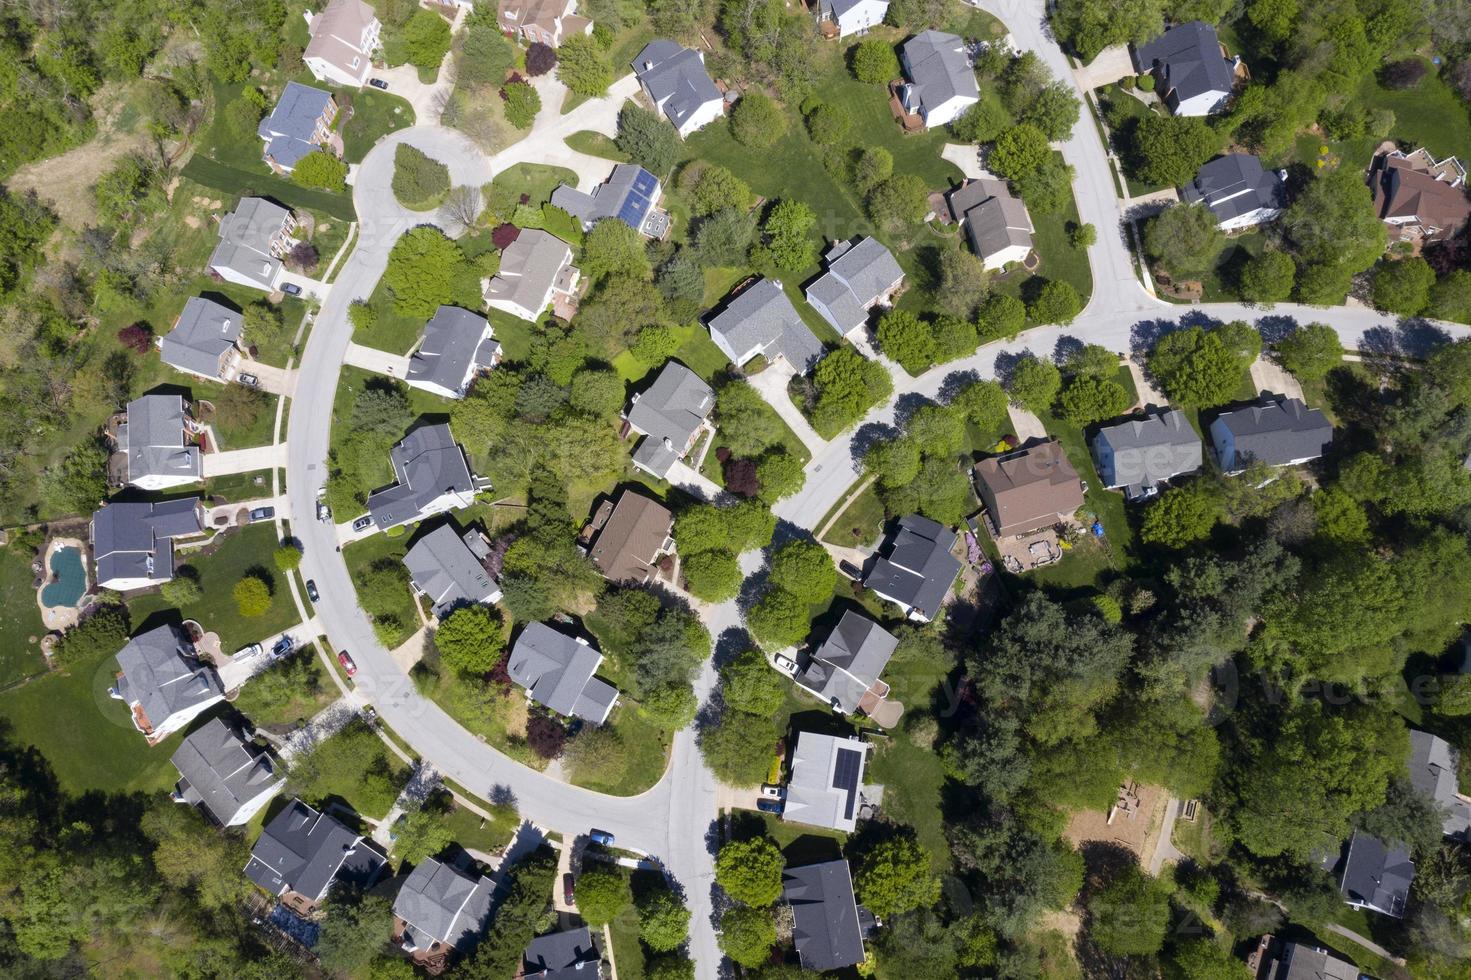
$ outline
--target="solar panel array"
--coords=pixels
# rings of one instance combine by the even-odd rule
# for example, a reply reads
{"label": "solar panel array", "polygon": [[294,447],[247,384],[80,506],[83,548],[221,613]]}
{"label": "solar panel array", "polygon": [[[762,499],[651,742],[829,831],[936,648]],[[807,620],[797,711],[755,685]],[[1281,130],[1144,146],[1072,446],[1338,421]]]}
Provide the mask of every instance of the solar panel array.
{"label": "solar panel array", "polygon": [[649,172],[640,168],[635,175],[632,185],[619,210],[617,217],[636,230],[640,230],[645,217],[653,205],[653,198],[657,190],[657,181]]}
{"label": "solar panel array", "polygon": [[833,788],[845,791],[844,820],[852,819],[857,795],[858,783],[863,761],[863,753],[855,749],[839,748],[836,754],[833,776]]}

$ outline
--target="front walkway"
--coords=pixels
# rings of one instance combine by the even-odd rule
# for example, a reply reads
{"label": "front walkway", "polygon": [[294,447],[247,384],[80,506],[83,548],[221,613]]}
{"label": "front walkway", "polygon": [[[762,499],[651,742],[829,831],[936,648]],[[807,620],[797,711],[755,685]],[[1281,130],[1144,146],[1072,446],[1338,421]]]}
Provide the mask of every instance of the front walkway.
{"label": "front walkway", "polygon": [[403,355],[398,355],[350,342],[344,357],[344,363],[379,374],[383,374],[399,379],[405,378],[408,372],[409,358]]}
{"label": "front walkway", "polygon": [[285,443],[203,454],[202,459],[202,475],[206,479],[286,466],[286,447]]}
{"label": "front walkway", "polygon": [[746,379],[757,390],[814,456],[827,447],[828,441],[819,436],[811,426],[788,394],[789,381],[795,376],[795,370],[783,358],[778,358],[761,371]]}

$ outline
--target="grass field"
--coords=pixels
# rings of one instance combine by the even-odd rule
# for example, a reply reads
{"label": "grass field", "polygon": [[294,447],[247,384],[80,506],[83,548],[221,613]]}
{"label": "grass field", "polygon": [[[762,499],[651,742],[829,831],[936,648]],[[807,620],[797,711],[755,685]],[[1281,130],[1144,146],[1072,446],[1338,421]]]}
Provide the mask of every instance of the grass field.
{"label": "grass field", "polygon": [[565,138],[565,142],[572,150],[620,163],[628,162],[629,158],[625,152],[618,148],[614,140],[601,133],[594,131],[578,131]]}
{"label": "grass field", "polygon": [[296,762],[290,773],[289,786],[293,792],[319,807],[335,801],[344,802],[356,812],[375,819],[383,817],[389,810],[408,776],[408,767],[391,754],[367,725],[359,719],[355,719],[342,730]]}
{"label": "grass field", "polygon": [[197,154],[185,166],[181,172],[183,176],[231,196],[260,196],[272,198],[294,208],[304,208],[325,213],[344,221],[354,220],[355,212],[349,195],[301,187],[289,179],[276,176],[259,163],[260,171],[248,170],[223,163]]}
{"label": "grass field", "polygon": [[367,300],[368,305],[375,311],[376,318],[370,327],[354,330],[353,342],[361,345],[396,354],[406,354],[418,339],[426,321],[420,318],[405,316],[395,311],[393,293],[381,278]]}
{"label": "grass field", "polygon": [[46,663],[40,652],[39,640],[46,632],[37,604],[29,553],[23,554],[13,546],[0,549],[0,634],[6,638],[0,645],[0,689],[25,677],[46,671]]}
{"label": "grass field", "polygon": [[455,806],[442,819],[453,835],[453,840],[464,848],[493,854],[504,848],[512,839],[520,820],[513,815],[503,817],[499,815],[486,819],[466,808]]}
{"label": "grass field", "polygon": [[633,704],[621,703],[614,710],[609,722],[613,730],[623,737],[628,762],[625,771],[614,778],[606,778],[600,775],[575,774],[571,781],[576,785],[617,796],[630,796],[643,792],[658,782],[663,773],[671,743],[671,734],[654,725],[641,715]]}
{"label": "grass field", "polygon": [[[309,648],[293,655],[291,662],[293,667],[298,659],[303,673],[302,683],[294,686],[289,697],[282,698],[261,682],[263,676],[258,676],[243,686],[234,704],[236,709],[249,718],[257,726],[283,731],[291,729],[308,720],[338,696],[338,690],[327,676],[316,652]],[[278,670],[287,665],[281,664],[270,669]]]}
{"label": "grass field", "polygon": [[841,547],[868,547],[878,542],[885,516],[885,510],[874,486],[870,486],[849,502],[841,514],[821,537],[824,542]]}
{"label": "grass field", "polygon": [[[378,562],[386,560],[397,562],[401,560],[407,549],[407,542],[412,531],[396,537],[390,537],[385,534],[376,534],[343,547],[342,553],[351,577],[357,582]],[[381,608],[363,608],[373,616],[391,615],[411,630],[415,630],[420,626],[414,596],[406,585],[392,605]]]}
{"label": "grass field", "polygon": [[352,114],[342,131],[345,160],[350,163],[360,162],[377,141],[387,134],[415,124],[415,114],[411,104],[401,97],[369,88],[351,94]]}
{"label": "grass field", "polygon": [[559,184],[566,183],[576,186],[578,177],[575,172],[565,168],[533,163],[522,163],[511,167],[495,176],[491,182],[493,186],[508,188],[512,193],[525,198],[525,203],[533,207],[538,207],[549,200],[553,191]]}
{"label": "grass field", "polygon": [[[940,757],[933,749],[920,747],[903,734],[896,731],[887,743],[881,741],[867,772],[867,778],[885,787],[883,808],[887,819],[914,827],[921,843],[930,853],[933,867],[937,870],[948,868],[954,859],[943,828],[941,791],[947,775]],[[912,704],[906,706],[910,712],[921,711],[927,706]]]}
{"label": "grass field", "polygon": [[[196,602],[177,608],[183,618],[198,620],[205,630],[219,634],[222,649],[228,654],[294,626],[299,620],[283,574],[274,567],[273,554],[278,544],[274,525],[267,523],[247,526],[223,538],[217,550],[207,556],[187,549],[176,553],[176,574],[185,574],[191,568],[202,589],[202,597]],[[247,572],[257,570],[273,584],[271,603],[266,613],[257,617],[243,617],[238,611],[232,596],[233,588]],[[135,628],[150,617],[175,609],[159,593],[140,596],[128,602]]]}

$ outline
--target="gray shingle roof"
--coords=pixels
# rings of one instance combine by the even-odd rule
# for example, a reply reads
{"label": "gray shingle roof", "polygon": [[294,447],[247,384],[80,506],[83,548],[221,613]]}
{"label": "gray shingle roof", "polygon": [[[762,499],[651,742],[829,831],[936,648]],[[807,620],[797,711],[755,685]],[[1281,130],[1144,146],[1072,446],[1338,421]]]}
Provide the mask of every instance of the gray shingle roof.
{"label": "gray shingle roof", "polygon": [[170,580],[173,574],[173,555],[172,538],[197,534],[202,530],[198,516],[199,497],[153,503],[141,502],[116,502],[105,505],[94,514],[91,524],[92,547],[98,582],[103,584],[114,580],[147,578],[159,583]]}
{"label": "gray shingle roof", "polygon": [[823,345],[806,326],[778,281],[762,278],[746,288],[729,301],[721,312],[708,321],[711,334],[722,336],[733,351],[743,352],[759,347],[766,350],[768,358],[779,353],[801,374],[809,370],[823,354]]}
{"label": "gray shingle roof", "polygon": [[1281,398],[1221,414],[1212,424],[1213,437],[1219,426],[1234,435],[1235,454],[1233,459],[1220,459],[1222,468],[1231,471],[1242,467],[1249,461],[1260,461],[1270,465],[1284,465],[1295,460],[1315,458],[1322,455],[1332,442],[1332,426],[1320,410],[1310,409],[1299,399]]}
{"label": "gray shingle roof", "polygon": [[1291,942],[1282,945],[1278,959],[1268,963],[1266,972],[1258,975],[1263,980],[1360,980],[1361,974],[1356,965],[1340,958],[1323,948],[1314,947],[1304,943]]}
{"label": "gray shingle roof", "polygon": [[239,735],[219,718],[213,718],[186,737],[170,760],[181,776],[178,786],[180,794],[186,801],[203,807],[223,825],[230,825],[243,806],[284,781],[284,777],[276,774],[268,754],[251,752]]}
{"label": "gray shingle roof", "polygon": [[824,699],[837,702],[839,710],[848,715],[856,712],[863,696],[880,678],[898,643],[898,639],[872,620],[848,609],[824,642],[815,652],[801,675],[797,677],[798,682]]}
{"label": "gray shingle roof", "polygon": [[974,69],[967,54],[965,41],[956,35],[934,30],[926,30],[900,45],[901,54],[908,69],[908,75],[917,92],[919,104],[927,109],[938,106],[957,96],[979,98],[979,88]]}
{"label": "gray shingle roof", "polygon": [[586,926],[544,935],[533,939],[524,952],[523,976],[530,980],[593,980],[598,975],[601,956],[589,930]]}
{"label": "gray shingle roof", "polygon": [[1094,455],[1099,465],[1099,475],[1106,487],[1148,488],[1180,474],[1198,471],[1203,461],[1202,441],[1181,410],[1169,408],[1098,429],[1094,441]]}
{"label": "gray shingle roof", "polygon": [[422,341],[410,360],[406,378],[409,383],[429,384],[451,391],[462,392],[475,372],[490,367],[500,346],[488,336],[489,327],[486,318],[463,308],[442,305],[423,328]]}
{"label": "gray shingle roof", "polygon": [[446,522],[420,538],[405,554],[403,561],[415,586],[427,596],[434,605],[435,615],[442,617],[457,605],[493,602],[502,593],[498,585],[452,525]]}
{"label": "gray shingle roof", "polygon": [[1441,811],[1443,832],[1446,836],[1464,836],[1471,827],[1471,804],[1461,797],[1458,785],[1458,751],[1446,741],[1427,732],[1411,729],[1410,781],[1417,791],[1433,800]]}
{"label": "gray shingle roof", "polygon": [[1164,76],[1161,91],[1168,95],[1172,105],[1208,92],[1230,93],[1233,81],[1232,70],[1222,55],[1215,29],[1202,21],[1196,20],[1173,27],[1157,38],[1136,47],[1134,54],[1135,64],[1140,73],[1159,68]]}
{"label": "gray shingle roof", "polygon": [[295,800],[266,825],[253,848],[244,872],[248,878],[274,896],[290,890],[315,901],[325,897],[334,881],[366,885],[375,881],[387,864],[386,858],[361,837],[330,815],[319,812],[299,799]]}
{"label": "gray shingle roof", "polygon": [[161,341],[161,356],[165,364],[208,377],[217,377],[221,369],[221,358],[239,343],[242,335],[242,314],[217,302],[200,297],[192,297],[187,302],[175,326]]}
{"label": "gray shingle roof", "polygon": [[127,454],[127,482],[134,483],[149,477],[202,479],[201,453],[198,446],[186,440],[184,398],[176,394],[147,394],[128,403],[126,407],[127,420],[118,429],[119,450]]}
{"label": "gray shingle roof", "polygon": [[927,618],[934,619],[961,568],[961,562],[949,553],[957,539],[954,533],[931,520],[918,515],[908,515],[898,521],[898,529],[887,545],[887,554],[881,557],[865,578],[864,585],[872,590],[919,611]]}
{"label": "gray shingle roof", "polygon": [[569,258],[570,250],[566,243],[542,229],[521,229],[516,240],[503,250],[498,274],[489,281],[485,295],[486,300],[506,300],[534,313],[540,313],[547,296]]}
{"label": "gray shingle roof", "polygon": [[258,135],[267,141],[265,152],[283,167],[291,168],[304,157],[317,150],[318,146],[311,142],[319,120],[323,117],[332,98],[329,92],[292,81],[287,83],[271,114],[262,119],[258,127]]}
{"label": "gray shingle roof", "polygon": [[289,211],[273,202],[259,197],[245,197],[237,204],[236,209],[222,220],[219,227],[220,240],[209,260],[209,266],[232,269],[242,275],[266,283],[273,281],[282,264],[272,251],[273,244],[290,215]]}
{"label": "gray shingle roof", "polygon": [[415,948],[426,949],[435,941],[459,948],[485,930],[496,885],[489,878],[469,876],[431,857],[417,864],[405,880],[394,902],[393,913],[408,924]]}
{"label": "gray shingle roof", "polygon": [[1403,916],[1414,874],[1414,865],[1406,848],[1399,844],[1387,845],[1376,837],[1357,831],[1351,839],[1342,872],[1341,893],[1346,900],[1398,918]]}
{"label": "gray shingle roof", "polygon": [[710,77],[699,52],[681,46],[668,39],[655,39],[645,46],[631,64],[640,82],[677,128],[681,126],[704,105],[723,98]]}
{"label": "gray shingle roof", "polygon": [[634,457],[646,453],[641,463],[658,465],[664,458],[654,456],[668,444],[668,461],[662,470],[653,470],[662,477],[676,458],[687,449],[690,441],[713,409],[715,402],[714,391],[697,374],[684,365],[672,360],[665,365],[649,388],[636,396],[626,414],[631,429],[646,436]]}
{"label": "gray shingle roof", "polygon": [[116,655],[122,676],[118,679],[117,690],[126,704],[139,706],[152,727],[156,729],[176,713],[221,699],[224,693],[219,679],[214,670],[195,659],[192,647],[177,626],[164,625],[131,638]]}
{"label": "gray shingle roof", "polygon": [[953,221],[963,224],[974,251],[984,260],[1012,246],[1031,248],[1034,225],[1023,202],[1013,196],[1004,181],[982,178],[969,181],[949,193],[947,200]]}
{"label": "gray shingle roof", "polygon": [[903,278],[904,273],[890,251],[873,237],[864,236],[854,243],[838,242],[825,254],[827,270],[806,289],[809,302],[814,297],[826,306],[836,320],[834,327],[845,334],[864,325],[867,321],[868,309]]}
{"label": "gray shingle roof", "polygon": [[863,941],[863,933],[848,864],[844,859],[786,869],[783,873],[783,900],[792,907],[794,921],[793,938],[802,968],[815,971],[836,970],[863,962],[866,956]]}
{"label": "gray shingle roof", "polygon": [[476,490],[463,450],[455,443],[448,424],[425,425],[412,431],[389,452],[397,483],[369,495],[367,505],[375,524],[383,530],[421,518],[425,508],[447,492],[469,495]]}
{"label": "gray shingle roof", "polygon": [[647,170],[635,164],[617,164],[608,179],[588,194],[566,184],[559,185],[552,193],[551,203],[581,220],[588,231],[598,221],[615,217],[640,233],[660,238],[668,228],[668,216],[656,207],[661,188],[658,179]]}
{"label": "gray shingle roof", "polygon": [[851,833],[856,826],[867,745],[859,740],[806,731],[798,733],[782,819]]}
{"label": "gray shingle roof", "polygon": [[1280,209],[1285,206],[1285,183],[1278,172],[1266,170],[1256,155],[1233,153],[1216,158],[1203,165],[1192,182],[1181,189],[1181,198],[1188,203],[1204,203],[1220,222],[1224,222],[1259,209]]}
{"label": "gray shingle roof", "polygon": [[513,646],[508,664],[508,672],[514,682],[526,689],[534,700],[560,715],[582,718],[597,723],[605,719],[619,693],[612,686],[593,676],[602,660],[602,655],[587,645],[540,622],[531,622],[524,628]]}

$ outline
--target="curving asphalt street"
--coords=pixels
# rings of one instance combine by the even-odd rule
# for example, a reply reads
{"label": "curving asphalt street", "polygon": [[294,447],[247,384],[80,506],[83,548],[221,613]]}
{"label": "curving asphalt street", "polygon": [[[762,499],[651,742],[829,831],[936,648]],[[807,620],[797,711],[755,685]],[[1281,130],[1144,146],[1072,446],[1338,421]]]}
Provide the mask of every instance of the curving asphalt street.
{"label": "curving asphalt street", "polygon": [[[669,766],[657,785],[637,797],[613,797],[568,785],[515,762],[482,742],[418,692],[386,648],[377,642],[337,546],[335,526],[315,520],[316,492],[325,480],[334,394],[353,331],[347,315],[350,302],[369,296],[386,267],[389,252],[398,237],[414,225],[449,223],[433,214],[409,211],[398,204],[391,190],[394,147],[407,141],[449,166],[454,185],[478,186],[517,162],[569,165],[585,185],[608,167],[565,147],[564,137],[583,129],[613,134],[618,110],[637,87],[630,75],[616,82],[609,95],[561,116],[556,83],[544,80],[543,109],[526,138],[489,158],[458,132],[437,126],[418,126],[396,132],[379,143],[358,168],[353,197],[360,224],[359,241],[322,306],[304,351],[287,429],[287,493],[293,533],[303,543],[302,575],[315,580],[322,596],[315,609],[318,624],[335,649],[350,651],[357,665],[356,690],[392,729],[428,763],[475,794],[488,797],[504,789],[515,795],[522,817],[570,836],[596,827],[614,833],[621,844],[657,857],[685,890],[692,909],[691,952],[702,980],[719,976],[721,962],[712,921],[713,860],[705,842],[717,817],[716,782],[699,757],[692,728],[676,735]],[[1372,329],[1399,330],[1392,318],[1357,308],[1329,310],[1283,305],[1268,311],[1231,304],[1180,307],[1157,300],[1141,287],[1121,233],[1117,194],[1097,130],[1084,119],[1061,149],[1078,174],[1074,187],[1082,219],[1100,229],[1099,241],[1088,250],[1095,288],[1086,310],[1069,326],[1035,329],[1016,341],[987,345],[971,357],[911,378],[899,374],[893,399],[871,411],[852,436],[829,443],[809,463],[805,489],[776,507],[779,518],[812,529],[858,479],[857,451],[865,426],[894,424],[900,406],[918,398],[935,398],[954,374],[995,375],[1007,356],[1028,349],[1047,354],[1066,336],[1122,351],[1131,349],[1159,321],[1192,318],[1330,322],[1351,346]],[[1039,52],[1057,77],[1072,80],[1071,69],[1046,30],[1041,0],[978,4],[1007,22],[1019,47]],[[702,615],[716,640],[742,624],[734,603],[702,608]],[[703,703],[715,684],[715,671],[708,662],[694,685]],[[748,553],[742,567],[752,573],[760,557]],[[1445,325],[1446,332],[1464,336],[1467,328]]]}

